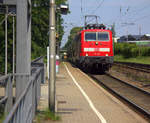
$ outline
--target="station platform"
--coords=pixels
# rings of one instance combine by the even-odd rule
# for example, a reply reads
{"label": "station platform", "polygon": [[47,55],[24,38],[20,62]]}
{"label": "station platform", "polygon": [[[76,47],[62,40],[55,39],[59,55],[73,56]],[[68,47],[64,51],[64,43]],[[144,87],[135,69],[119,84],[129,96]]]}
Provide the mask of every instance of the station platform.
{"label": "station platform", "polygon": [[[56,113],[61,117],[61,121],[48,121],[45,123],[99,123],[146,123],[148,122],[127,106],[120,101],[115,97],[111,95],[111,94],[101,87],[89,77],[79,69],[71,65],[70,63],[66,62],[62,62],[59,67],[59,73],[57,74],[56,83]],[[46,83],[41,86],[41,97],[39,106],[39,110],[43,110],[47,108],[48,108],[48,83]]]}

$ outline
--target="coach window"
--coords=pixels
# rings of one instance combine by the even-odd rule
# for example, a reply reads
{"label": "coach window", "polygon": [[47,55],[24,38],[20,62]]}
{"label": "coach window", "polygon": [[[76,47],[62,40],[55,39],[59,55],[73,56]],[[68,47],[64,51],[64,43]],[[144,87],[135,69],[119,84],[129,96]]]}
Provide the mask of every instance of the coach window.
{"label": "coach window", "polygon": [[98,41],[109,41],[109,34],[106,32],[98,32]]}
{"label": "coach window", "polygon": [[85,32],[85,41],[96,41],[96,33],[94,32]]}

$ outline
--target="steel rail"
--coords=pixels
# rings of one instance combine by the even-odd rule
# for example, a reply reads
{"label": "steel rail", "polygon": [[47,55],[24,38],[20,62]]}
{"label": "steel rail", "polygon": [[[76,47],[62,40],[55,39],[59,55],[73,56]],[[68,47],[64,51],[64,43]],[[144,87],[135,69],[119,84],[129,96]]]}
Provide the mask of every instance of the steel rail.
{"label": "steel rail", "polygon": [[[123,96],[120,94],[116,92],[116,91],[109,87],[97,78],[92,75],[88,75],[95,80],[101,85],[115,95],[124,101],[127,102],[127,103],[138,111],[142,113],[143,115],[144,113],[144,116],[150,119],[150,112],[146,110],[140,106],[131,101],[124,96]],[[117,79],[118,78],[113,77],[113,79],[116,79],[118,81],[122,82],[127,85],[133,88],[135,88],[139,91],[141,91],[141,92],[150,96],[150,93],[143,90],[139,88],[127,83],[122,81],[122,80]]]}
{"label": "steel rail", "polygon": [[129,86],[138,90],[138,91],[142,91],[141,92],[150,96],[150,92],[148,92],[140,88],[126,82],[117,78],[113,76],[108,73],[106,73],[106,75],[112,77],[110,78],[116,79],[116,80],[121,82]]}
{"label": "steel rail", "polygon": [[125,62],[114,62],[113,65],[121,66],[127,68],[136,70],[147,73],[150,73],[150,65],[146,64],[133,63]]}
{"label": "steel rail", "polygon": [[147,68],[150,69],[150,64],[145,64],[132,62],[122,62],[116,61],[113,63],[126,64],[132,66],[130,65],[134,66],[132,65],[138,66],[136,65],[143,67],[143,68]]}

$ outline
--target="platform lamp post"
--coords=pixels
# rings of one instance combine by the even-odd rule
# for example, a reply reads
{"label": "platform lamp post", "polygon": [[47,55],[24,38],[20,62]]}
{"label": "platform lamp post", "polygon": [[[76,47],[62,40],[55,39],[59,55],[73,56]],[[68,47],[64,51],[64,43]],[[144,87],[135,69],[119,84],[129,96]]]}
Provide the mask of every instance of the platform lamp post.
{"label": "platform lamp post", "polygon": [[56,64],[55,62],[56,60],[56,52],[55,54],[56,48],[56,43],[55,32],[56,34],[55,23],[56,23],[55,20],[55,0],[50,0],[49,18],[49,109],[50,111],[55,112],[55,82],[56,76],[55,78],[56,74],[55,75],[56,71],[55,68]]}
{"label": "platform lamp post", "polygon": [[[55,38],[56,34],[56,29],[55,14],[55,9],[56,5],[55,4],[55,0],[50,0],[49,18],[49,81],[48,83],[49,87],[49,91],[48,89],[49,93],[48,97],[49,109],[50,111],[55,112],[55,93],[56,87],[54,86],[56,86],[55,82],[56,78],[56,36]],[[66,5],[61,5],[60,8],[60,10],[64,12],[68,11],[68,5],[66,8]]]}

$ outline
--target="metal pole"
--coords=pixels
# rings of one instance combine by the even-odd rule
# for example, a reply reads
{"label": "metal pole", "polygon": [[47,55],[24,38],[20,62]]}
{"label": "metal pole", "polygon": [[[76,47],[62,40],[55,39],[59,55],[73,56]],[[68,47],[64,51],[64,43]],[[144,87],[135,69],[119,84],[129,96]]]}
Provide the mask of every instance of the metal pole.
{"label": "metal pole", "polygon": [[128,40],[128,25],[127,27],[127,42]]}
{"label": "metal pole", "polygon": [[5,75],[7,75],[7,25],[8,11],[8,6],[6,6],[6,10],[5,19]]}
{"label": "metal pole", "polygon": [[15,67],[15,17],[13,15],[13,81],[14,83],[14,79]]}
{"label": "metal pole", "polygon": [[139,25],[139,35],[141,35],[141,25]]}
{"label": "metal pole", "polygon": [[49,107],[50,111],[55,112],[55,87],[56,71],[56,52],[55,54],[56,49],[56,45],[55,32],[56,34],[55,27],[55,0],[50,0],[50,7],[49,12],[50,10],[49,21],[49,33],[50,31],[49,40],[49,55],[50,53],[49,58]]}
{"label": "metal pole", "polygon": [[17,0],[17,13],[16,18],[17,16],[17,20],[16,27],[17,25],[16,47],[16,74],[22,74],[22,76],[16,76],[16,99],[18,99],[24,89],[25,88],[31,74],[31,10],[28,2],[30,2],[27,0]]}

